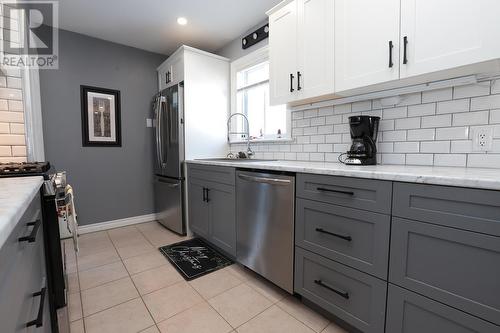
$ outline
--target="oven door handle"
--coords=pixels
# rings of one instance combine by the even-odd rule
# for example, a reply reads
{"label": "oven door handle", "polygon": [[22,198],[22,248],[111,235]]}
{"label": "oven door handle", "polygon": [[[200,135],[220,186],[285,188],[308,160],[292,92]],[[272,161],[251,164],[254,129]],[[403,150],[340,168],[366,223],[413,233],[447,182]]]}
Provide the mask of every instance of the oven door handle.
{"label": "oven door handle", "polygon": [[244,180],[261,183],[263,183],[275,185],[286,185],[291,183],[291,181],[286,179],[271,178],[250,176],[243,174],[239,174],[238,177]]}

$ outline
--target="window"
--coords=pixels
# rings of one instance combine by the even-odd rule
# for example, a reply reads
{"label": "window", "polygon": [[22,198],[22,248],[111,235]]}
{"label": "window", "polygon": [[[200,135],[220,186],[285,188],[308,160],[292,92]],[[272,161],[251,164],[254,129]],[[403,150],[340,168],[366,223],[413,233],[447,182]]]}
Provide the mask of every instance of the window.
{"label": "window", "polygon": [[[246,115],[249,120],[249,127],[250,139],[255,141],[262,140],[281,140],[290,138],[290,118],[285,105],[269,106],[269,66],[267,46],[235,61],[231,64],[232,100],[232,113],[241,113]],[[246,125],[243,117],[233,117],[230,138],[231,142],[235,142],[245,140]]]}

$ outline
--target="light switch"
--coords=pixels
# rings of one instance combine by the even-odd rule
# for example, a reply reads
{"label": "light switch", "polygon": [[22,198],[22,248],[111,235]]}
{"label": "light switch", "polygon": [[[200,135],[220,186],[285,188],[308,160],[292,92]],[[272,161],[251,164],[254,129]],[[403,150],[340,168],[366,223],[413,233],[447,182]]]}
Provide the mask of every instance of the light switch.
{"label": "light switch", "polygon": [[147,128],[153,127],[153,119],[149,118],[147,118],[146,121],[146,127],[149,127]]}

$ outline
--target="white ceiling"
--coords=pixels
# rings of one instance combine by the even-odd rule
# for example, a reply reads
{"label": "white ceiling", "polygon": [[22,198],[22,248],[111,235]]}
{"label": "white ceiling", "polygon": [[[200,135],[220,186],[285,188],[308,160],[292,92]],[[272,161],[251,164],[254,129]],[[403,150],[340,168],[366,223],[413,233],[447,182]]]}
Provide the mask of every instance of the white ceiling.
{"label": "white ceiling", "polygon": [[[213,52],[239,36],[266,18],[265,12],[282,0],[105,0],[64,0],[59,2],[59,27],[63,29],[110,41],[164,54],[171,54],[181,43]],[[185,16],[189,23],[185,26],[178,25],[176,21],[178,16]]]}

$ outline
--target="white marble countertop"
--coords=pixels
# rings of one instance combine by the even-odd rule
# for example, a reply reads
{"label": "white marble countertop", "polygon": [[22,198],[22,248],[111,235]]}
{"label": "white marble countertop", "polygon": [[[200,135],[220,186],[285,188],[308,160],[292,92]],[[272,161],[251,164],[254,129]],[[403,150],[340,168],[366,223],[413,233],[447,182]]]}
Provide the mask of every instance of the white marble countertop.
{"label": "white marble countertop", "polygon": [[27,208],[39,190],[43,182],[43,177],[39,176],[33,177],[22,177],[0,178],[0,248],[1,248],[17,224]]}
{"label": "white marble countertop", "polygon": [[398,165],[353,166],[336,163],[290,161],[257,161],[253,162],[231,161],[197,160],[190,160],[186,163],[220,166],[227,166],[245,168],[318,174],[364,178],[395,181],[464,187],[487,189],[496,190],[500,190],[500,169],[445,167],[412,166]]}

